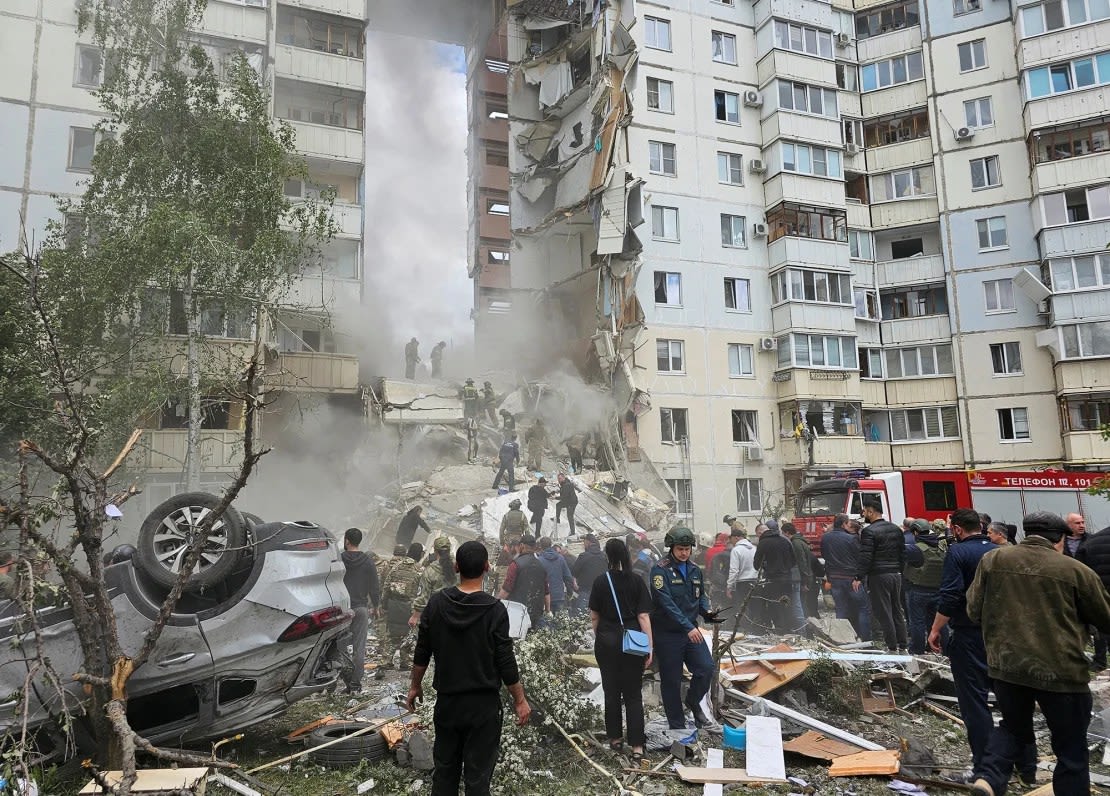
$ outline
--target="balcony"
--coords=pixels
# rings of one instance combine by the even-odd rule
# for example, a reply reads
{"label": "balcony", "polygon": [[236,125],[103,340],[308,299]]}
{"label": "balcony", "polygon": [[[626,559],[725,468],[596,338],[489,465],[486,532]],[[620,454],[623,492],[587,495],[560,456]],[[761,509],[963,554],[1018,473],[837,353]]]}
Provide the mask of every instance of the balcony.
{"label": "balcony", "polygon": [[1110,38],[1110,19],[1100,22],[1064,29],[1020,40],[1017,51],[1019,71],[1049,63],[1095,53],[1104,49]]}
{"label": "balcony", "polygon": [[782,447],[782,465],[789,468],[806,467],[816,467],[842,469],[852,469],[864,467],[866,463],[865,443],[863,437],[831,436],[822,436],[812,441],[813,458],[810,462],[810,442],[805,440],[779,440]]}
{"label": "balcony", "polygon": [[1102,287],[1062,293],[1056,293],[1052,296],[1051,305],[1051,323],[1055,325],[1078,321],[1084,321],[1105,316],[1110,310],[1110,287]]}
{"label": "balcony", "polygon": [[1100,461],[1106,461],[1108,457],[1107,445],[1099,431],[1087,431],[1083,432],[1066,432],[1061,435],[1064,446],[1064,458],[1071,462],[1082,462],[1095,460]]}
{"label": "balcony", "polygon": [[[139,449],[144,453],[140,466],[149,472],[180,473],[185,469],[188,430],[183,429],[151,430],[145,432]],[[200,453],[203,472],[221,472],[232,471],[239,467],[244,436],[242,431],[203,429],[201,433]]]}
{"label": "balcony", "polygon": [[904,199],[870,205],[873,228],[899,227],[919,224],[936,223],[939,219],[939,207],[936,195],[912,199]]}
{"label": "balcony", "polygon": [[1064,360],[1055,364],[1056,386],[1057,392],[1063,395],[1072,394],[1080,394],[1093,391],[1105,391],[1110,390],[1110,359]]}
{"label": "balcony", "polygon": [[[847,215],[847,226],[851,229],[869,229],[871,226],[871,220],[870,205],[857,201],[845,199],[845,204]],[[862,161],[862,156],[857,154],[856,159]]]}
{"label": "balcony", "polygon": [[860,386],[863,407],[885,407],[887,402],[885,383],[881,380],[867,379],[860,379]]}
{"label": "balcony", "polygon": [[911,443],[894,443],[890,445],[892,465],[895,469],[934,469],[963,468],[965,462],[962,442],[958,440],[942,441],[929,440]]}
{"label": "balcony", "polygon": [[1024,112],[1026,131],[1043,127],[1083,121],[1091,117],[1103,113],[1110,103],[1110,86],[1101,86],[1072,91],[1068,93],[1026,101]]}
{"label": "balcony", "polygon": [[868,92],[861,95],[861,105],[863,116],[867,118],[898,113],[913,108],[917,108],[926,105],[928,97],[925,80],[918,80],[913,82],[879,90]]}
{"label": "balcony", "polygon": [[855,332],[854,307],[849,306],[789,301],[772,307],[772,322],[775,335],[803,330],[852,336]]}
{"label": "balcony", "polygon": [[899,286],[931,283],[941,281],[946,277],[942,254],[917,256],[877,262],[875,268],[877,286],[881,289]]}
{"label": "balcony", "polygon": [[296,146],[299,152],[309,156],[360,163],[364,160],[364,138],[362,130],[290,120],[286,120],[292,127],[296,135]]}
{"label": "balcony", "polygon": [[287,44],[278,44],[275,48],[275,74],[279,77],[289,78],[311,83],[318,83],[361,92],[365,90],[365,62],[359,58],[302,48]]}
{"label": "balcony", "polygon": [[[1043,259],[1086,253],[1102,252],[1110,239],[1110,220],[1098,220],[1044,228],[1039,234],[1040,251]],[[1039,217],[1040,213],[1034,214]]]}
{"label": "balcony", "polygon": [[278,359],[278,372],[271,376],[271,385],[295,392],[341,393],[356,393],[359,388],[358,372],[359,368],[358,358],[352,355],[309,352],[283,352]]}
{"label": "balcony", "polygon": [[875,263],[871,261],[857,260],[852,260],[851,265],[852,279],[854,287],[874,287],[876,283],[875,270]]}
{"label": "balcony", "polygon": [[885,172],[910,166],[933,163],[932,143],[930,138],[924,137],[876,147],[871,147],[865,150],[868,170],[872,172]]}
{"label": "balcony", "polygon": [[838,90],[837,98],[839,111],[842,117],[849,117],[858,119],[862,117],[862,107],[860,95],[854,91]]}
{"label": "balcony", "polygon": [[353,19],[366,20],[366,5],[365,0],[278,0],[280,5],[342,16]]}
{"label": "balcony", "polygon": [[337,227],[337,236],[361,238],[362,234],[362,206],[336,201],[332,208],[332,215]]}
{"label": "balcony", "polygon": [[767,144],[780,137],[790,140],[797,140],[815,143],[838,149],[843,146],[843,135],[840,121],[818,116],[797,113],[787,110],[777,110],[762,121],[762,139]]}
{"label": "balcony", "polygon": [[478,166],[478,187],[501,191],[507,191],[510,186],[510,173],[508,167],[502,166],[495,166],[483,163]]}
{"label": "balcony", "polygon": [[484,141],[508,142],[509,138],[509,124],[507,119],[500,118],[494,119],[483,113],[478,124],[477,131],[477,138]]}
{"label": "balcony", "polygon": [[1087,182],[1093,174],[1110,174],[1110,152],[1099,153],[1046,162],[1035,165],[1032,171],[1032,182],[1034,194],[1064,191]]}
{"label": "balcony", "polygon": [[868,442],[864,444],[865,462],[868,469],[873,473],[877,473],[888,472],[893,469],[893,459],[891,445],[885,442],[880,442],[874,443]]}
{"label": "balcony", "polygon": [[860,64],[881,60],[894,55],[914,50],[920,50],[922,46],[922,35],[919,25],[868,38],[858,40],[856,44],[857,57]]}
{"label": "balcony", "polygon": [[905,345],[934,341],[946,341],[951,339],[952,335],[950,317],[946,314],[931,316],[890,320],[885,320],[880,323],[881,336],[884,345]]}
{"label": "balcony", "polygon": [[764,183],[765,205],[772,206],[784,201],[800,204],[830,208],[843,208],[845,204],[844,182],[833,179],[823,178],[786,172],[780,172]]}
{"label": "balcony", "polygon": [[803,20],[812,25],[826,29],[835,29],[837,26],[834,12],[829,3],[816,0],[760,0],[753,4],[754,27],[759,28],[763,21],[772,16],[782,19]]}
{"label": "balcony", "polygon": [[789,79],[813,85],[832,87],[836,86],[836,74],[833,62],[803,54],[774,48],[757,62],[757,84],[766,85],[775,79]]}
{"label": "balcony", "polygon": [[855,332],[858,346],[877,347],[881,347],[881,338],[878,323],[874,321],[860,318],[856,316]]}
{"label": "balcony", "polygon": [[824,268],[833,268],[846,271],[850,269],[849,249],[847,243],[809,238],[782,236],[768,245],[768,266],[771,271],[786,264],[805,265]]}
{"label": "balcony", "polygon": [[199,32],[221,38],[265,44],[268,38],[268,14],[265,8],[251,7],[243,5],[216,2],[207,4],[199,28]]}
{"label": "balcony", "polygon": [[957,400],[956,380],[953,375],[933,378],[894,379],[886,381],[886,400],[888,406],[917,406],[938,404],[954,404]]}
{"label": "balcony", "polygon": [[858,371],[854,369],[835,370],[831,369],[813,369],[795,367],[778,371],[775,376],[776,396],[779,400],[790,399],[800,399],[843,400],[860,402],[860,381]]}

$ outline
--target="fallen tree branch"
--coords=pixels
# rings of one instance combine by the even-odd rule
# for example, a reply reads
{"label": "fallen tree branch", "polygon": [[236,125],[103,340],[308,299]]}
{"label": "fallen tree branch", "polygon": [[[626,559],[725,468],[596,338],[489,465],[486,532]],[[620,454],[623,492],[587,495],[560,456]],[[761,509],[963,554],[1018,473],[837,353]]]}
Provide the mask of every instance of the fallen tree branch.
{"label": "fallen tree branch", "polygon": [[302,757],[320,749],[326,748],[350,738],[361,736],[373,731],[378,731],[386,725],[411,714],[411,711],[406,711],[396,716],[392,716],[369,724],[364,728],[324,743],[248,770],[244,773],[250,775]]}
{"label": "fallen tree branch", "polygon": [[616,785],[619,793],[623,793],[626,789],[617,777],[594,761],[564,729],[553,719],[548,716],[548,720],[568,742],[575,751],[592,767]]}

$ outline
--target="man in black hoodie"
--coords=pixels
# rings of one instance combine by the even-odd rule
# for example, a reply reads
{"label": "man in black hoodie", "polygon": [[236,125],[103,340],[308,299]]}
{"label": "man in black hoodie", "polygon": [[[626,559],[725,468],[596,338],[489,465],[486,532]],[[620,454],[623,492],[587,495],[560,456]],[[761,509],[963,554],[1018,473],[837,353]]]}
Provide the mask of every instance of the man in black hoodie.
{"label": "man in black hoodie", "polygon": [[345,568],[344,585],[349,595],[354,616],[351,623],[352,643],[352,670],[346,693],[358,693],[361,689],[361,682],[365,667],[366,645],[371,604],[376,615],[380,593],[377,569],[372,558],[358,549],[362,539],[362,531],[357,528],[349,528],[344,535],[344,550],[341,556]]}
{"label": "man in black hoodie", "polygon": [[422,680],[433,655],[437,661],[433,682],[437,695],[434,711],[435,740],[433,754],[432,796],[457,796],[461,778],[468,796],[487,796],[498,755],[502,727],[501,684],[505,684],[513,699],[517,723],[523,726],[532,714],[523,690],[509,632],[508,614],[504,606],[481,588],[489,568],[488,553],[483,545],[472,540],[461,545],[456,553],[455,564],[460,584],[433,594],[421,616],[407,705],[412,711],[423,698]]}
{"label": "man in black hoodie", "polygon": [[877,498],[869,497],[863,499],[863,517],[869,523],[860,533],[860,551],[856,576],[853,581],[853,589],[858,592],[866,585],[869,594],[873,621],[881,627],[888,651],[908,650],[908,636],[902,596],[902,576],[906,562],[906,549],[902,529],[883,518],[881,502]]}
{"label": "man in black hoodie", "polygon": [[792,574],[798,568],[792,543],[781,534],[777,521],[771,518],[765,525],[766,529],[759,539],[754,557],[754,568],[762,571],[764,579],[762,598],[767,601],[765,615],[774,625],[775,630],[780,634],[798,632],[792,602]]}
{"label": "man in black hoodie", "polygon": [[584,538],[584,551],[577,558],[572,568],[572,573],[579,586],[579,593],[574,605],[573,614],[583,614],[587,612],[592,585],[595,579],[607,570],[607,560],[601,549],[597,537],[591,533],[587,533]]}

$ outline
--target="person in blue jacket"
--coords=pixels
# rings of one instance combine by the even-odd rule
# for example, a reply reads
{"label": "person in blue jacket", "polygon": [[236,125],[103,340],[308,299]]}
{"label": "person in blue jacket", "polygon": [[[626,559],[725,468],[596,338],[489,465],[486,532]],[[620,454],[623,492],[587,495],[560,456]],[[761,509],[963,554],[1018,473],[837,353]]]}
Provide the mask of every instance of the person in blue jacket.
{"label": "person in blue jacket", "polygon": [[719,621],[716,612],[711,612],[702,571],[690,558],[696,540],[691,530],[683,526],[676,526],[666,534],[664,542],[669,554],[652,567],[649,584],[653,603],[651,618],[656,658],[659,664],[661,697],[670,729],[686,729],[686,719],[682,709],[681,686],[684,665],[692,673],[685,703],[693,715],[696,728],[715,728],[718,724],[701,709],[700,704],[710,687],[715,666],[698,623],[699,616],[713,622]]}

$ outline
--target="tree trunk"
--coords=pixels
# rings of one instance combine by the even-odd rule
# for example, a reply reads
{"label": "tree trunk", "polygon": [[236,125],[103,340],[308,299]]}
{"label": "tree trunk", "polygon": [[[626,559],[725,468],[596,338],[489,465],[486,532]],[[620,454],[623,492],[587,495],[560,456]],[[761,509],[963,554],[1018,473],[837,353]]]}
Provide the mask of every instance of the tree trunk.
{"label": "tree trunk", "polygon": [[200,491],[202,463],[200,450],[202,418],[198,341],[199,333],[199,307],[194,294],[194,272],[191,268],[184,291],[183,300],[187,322],[187,394],[188,416],[186,462],[186,489],[190,492]]}

